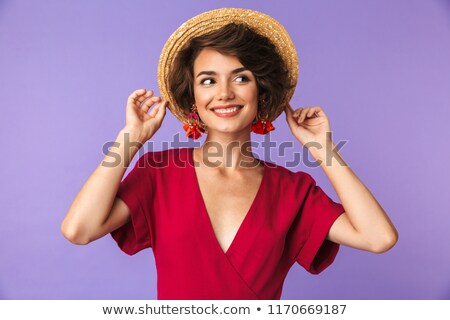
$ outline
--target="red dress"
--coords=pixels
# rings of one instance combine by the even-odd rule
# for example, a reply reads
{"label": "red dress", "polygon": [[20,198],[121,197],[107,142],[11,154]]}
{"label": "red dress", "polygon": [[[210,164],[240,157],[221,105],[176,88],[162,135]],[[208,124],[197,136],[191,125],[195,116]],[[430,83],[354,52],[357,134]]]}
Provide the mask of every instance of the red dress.
{"label": "red dress", "polygon": [[264,168],[261,184],[252,204],[227,251],[223,252],[216,238],[201,194],[193,164],[193,148],[183,148],[147,153],[140,158],[133,169],[120,184],[118,195],[130,207],[131,221],[111,233],[124,253],[132,255],[145,248],[152,247],[156,262],[158,299],[280,299],[284,280],[290,268],[296,261],[311,273],[318,274],[332,263],[339,249],[339,245],[325,239],[332,224],[345,209],[341,205],[332,201],[306,172],[294,173],[283,167],[261,160]]}

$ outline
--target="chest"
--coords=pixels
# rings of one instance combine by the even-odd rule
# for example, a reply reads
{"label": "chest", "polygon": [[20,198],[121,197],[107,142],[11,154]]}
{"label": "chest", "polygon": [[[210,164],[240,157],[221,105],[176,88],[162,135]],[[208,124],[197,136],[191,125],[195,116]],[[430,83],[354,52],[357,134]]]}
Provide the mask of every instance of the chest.
{"label": "chest", "polygon": [[258,170],[251,173],[240,176],[226,177],[206,171],[200,170],[197,171],[197,180],[204,204],[215,235],[218,242],[223,251],[226,252],[232,243],[234,238],[251,207],[256,197],[261,185],[263,175],[262,170]]}

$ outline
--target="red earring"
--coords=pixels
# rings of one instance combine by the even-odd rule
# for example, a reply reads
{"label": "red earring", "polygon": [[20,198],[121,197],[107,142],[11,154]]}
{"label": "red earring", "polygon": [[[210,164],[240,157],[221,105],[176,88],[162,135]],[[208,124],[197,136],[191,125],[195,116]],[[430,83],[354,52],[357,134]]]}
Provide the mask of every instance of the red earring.
{"label": "red earring", "polygon": [[[275,130],[275,128],[272,124],[268,119],[268,115],[262,116],[258,113],[256,118],[256,122],[252,124],[251,131],[257,134],[266,134],[271,131]],[[262,104],[266,101],[262,100]],[[263,109],[263,107],[260,108]]]}
{"label": "red earring", "polygon": [[195,105],[196,104],[193,104],[191,109],[191,113],[188,115],[187,119],[188,123],[184,124],[183,128],[186,132],[187,137],[195,140],[201,137],[203,135],[200,133],[205,131],[201,128],[199,121],[199,118],[196,112],[197,111]]}

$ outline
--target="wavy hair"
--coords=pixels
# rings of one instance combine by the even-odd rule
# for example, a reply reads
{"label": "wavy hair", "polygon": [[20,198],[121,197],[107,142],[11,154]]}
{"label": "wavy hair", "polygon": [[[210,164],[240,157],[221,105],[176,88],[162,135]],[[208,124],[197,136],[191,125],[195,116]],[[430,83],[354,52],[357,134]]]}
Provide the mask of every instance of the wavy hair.
{"label": "wavy hair", "polygon": [[211,33],[194,38],[183,47],[175,58],[171,74],[169,76],[169,89],[178,105],[183,109],[184,113],[188,115],[194,102],[194,63],[201,50],[205,48],[212,48],[225,55],[231,55],[237,57],[244,67],[252,72],[256,79],[258,90],[258,101],[264,100],[264,104],[258,106],[258,113],[267,114],[269,119],[275,114],[283,100],[286,91],[293,87],[290,83],[287,69],[281,57],[277,52],[273,43],[267,38],[257,33],[244,24],[231,23]]}

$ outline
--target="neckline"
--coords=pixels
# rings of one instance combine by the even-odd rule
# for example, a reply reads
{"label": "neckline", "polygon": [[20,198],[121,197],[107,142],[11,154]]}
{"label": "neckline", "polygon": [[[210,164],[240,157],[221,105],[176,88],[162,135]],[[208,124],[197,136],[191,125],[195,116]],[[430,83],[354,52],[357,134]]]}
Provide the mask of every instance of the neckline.
{"label": "neckline", "polygon": [[227,256],[236,245],[239,240],[240,235],[244,232],[243,230],[253,214],[256,204],[261,196],[262,190],[264,187],[265,181],[267,178],[268,171],[268,167],[266,163],[262,160],[257,158],[263,166],[263,173],[261,181],[258,189],[256,195],[255,195],[251,204],[235,234],[232,241],[225,252],[223,249],[222,249],[214,231],[210,216],[207,210],[203,195],[201,192],[200,186],[195,167],[194,154],[194,148],[188,148],[188,152],[189,160],[192,165],[192,170],[195,187],[195,192],[197,198],[201,204],[200,218],[206,220],[207,228],[207,232],[214,242],[215,242],[216,246],[221,253]]}

